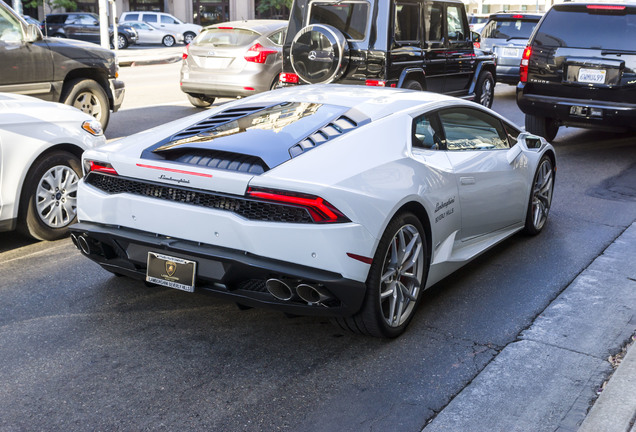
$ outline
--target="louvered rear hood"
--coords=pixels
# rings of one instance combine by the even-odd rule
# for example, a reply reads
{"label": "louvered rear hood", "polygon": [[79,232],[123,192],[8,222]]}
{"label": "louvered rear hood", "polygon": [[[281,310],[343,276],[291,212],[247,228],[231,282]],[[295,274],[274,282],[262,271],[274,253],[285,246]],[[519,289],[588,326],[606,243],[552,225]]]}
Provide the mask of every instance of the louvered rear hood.
{"label": "louvered rear hood", "polygon": [[201,166],[258,175],[356,128],[371,120],[357,110],[341,106],[303,102],[286,102],[270,105],[250,105],[224,110],[178,132],[143,151],[141,158],[158,161],[171,161],[189,165]]}

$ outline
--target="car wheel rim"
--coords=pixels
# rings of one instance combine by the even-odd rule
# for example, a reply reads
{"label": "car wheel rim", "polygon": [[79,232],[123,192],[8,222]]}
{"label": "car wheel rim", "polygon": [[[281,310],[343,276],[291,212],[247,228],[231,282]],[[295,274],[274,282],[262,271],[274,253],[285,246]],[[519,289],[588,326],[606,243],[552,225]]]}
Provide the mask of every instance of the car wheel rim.
{"label": "car wheel rim", "polygon": [[82,93],[78,94],[73,105],[74,107],[79,109],[85,113],[92,116],[98,120],[101,120],[102,114],[102,107],[100,102],[98,98],[92,93],[87,91]]}
{"label": "car wheel rim", "polygon": [[118,36],[118,47],[119,49],[123,49],[125,47],[126,41],[124,37],[122,36]]}
{"label": "car wheel rim", "polygon": [[66,226],[75,218],[76,212],[76,201],[77,185],[79,178],[77,174],[68,166],[60,165],[62,166],[56,166],[47,171],[40,180],[36,192],[36,206],[39,217],[48,227],[55,228],[61,228]]}
{"label": "car wheel rim", "polygon": [[490,80],[486,79],[482,85],[482,88],[480,102],[483,106],[489,106],[490,100],[491,100],[492,88],[492,84]]}
{"label": "car wheel rim", "polygon": [[184,41],[186,45],[190,43],[191,43],[194,38],[192,35],[188,34],[184,36]]}
{"label": "car wheel rim", "polygon": [[380,285],[380,307],[383,318],[390,327],[400,327],[411,315],[419,295],[424,266],[424,258],[422,238],[416,227],[412,225],[405,225],[396,233],[391,242],[384,261]]}
{"label": "car wheel rim", "polygon": [[532,209],[533,224],[534,228],[538,230],[542,228],[547,219],[552,199],[553,185],[553,172],[551,163],[547,160],[544,160],[539,167],[536,180],[533,186]]}
{"label": "car wheel rim", "polygon": [[174,43],[174,39],[170,37],[168,38],[166,38],[165,45],[169,47],[173,45]]}

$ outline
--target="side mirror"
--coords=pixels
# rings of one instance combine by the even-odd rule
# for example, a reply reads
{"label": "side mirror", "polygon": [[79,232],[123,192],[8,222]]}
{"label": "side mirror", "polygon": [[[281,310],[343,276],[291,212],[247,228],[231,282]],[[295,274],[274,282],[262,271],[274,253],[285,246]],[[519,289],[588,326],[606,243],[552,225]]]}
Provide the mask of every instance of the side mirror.
{"label": "side mirror", "polygon": [[540,150],[543,146],[547,144],[544,138],[531,134],[527,132],[522,132],[517,138],[517,142],[512,148],[508,150],[507,155],[507,160],[510,165],[516,160],[519,155],[525,151],[531,151]]}
{"label": "side mirror", "polygon": [[34,24],[28,24],[26,30],[26,42],[31,43],[43,39],[43,36],[38,26]]}
{"label": "side mirror", "polygon": [[481,37],[479,33],[474,31],[471,31],[471,40],[475,43],[479,43],[481,39]]}

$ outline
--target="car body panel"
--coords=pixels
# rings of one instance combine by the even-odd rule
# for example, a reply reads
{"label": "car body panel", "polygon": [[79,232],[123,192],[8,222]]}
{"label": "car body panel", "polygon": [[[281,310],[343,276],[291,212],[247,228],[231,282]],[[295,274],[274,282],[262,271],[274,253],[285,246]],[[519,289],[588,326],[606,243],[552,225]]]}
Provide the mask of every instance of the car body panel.
{"label": "car body panel", "polygon": [[165,36],[172,36],[175,40],[176,43],[183,43],[183,35],[182,33],[156,28],[147,23],[138,21],[127,21],[125,22],[137,31],[138,37],[137,44],[162,44]]}
{"label": "car body panel", "polygon": [[[382,236],[392,218],[406,207],[418,213],[429,235],[430,273],[423,285],[429,287],[466,262],[523,228],[534,174],[541,158],[554,149],[542,139],[540,147],[530,149],[519,141],[514,147],[480,151],[452,151],[424,149],[412,143],[414,120],[444,109],[462,107],[468,112],[478,112],[510,131],[520,132],[499,115],[476,104],[432,93],[336,85],[315,85],[273,91],[229,103],[84,153],[83,159],[111,166],[118,175],[90,171],[78,188],[78,225],[70,230],[90,243],[89,257],[111,271],[144,278],[143,254],[152,251],[201,262],[201,288],[225,296],[295,312],[331,315],[353,314],[361,303],[370,265]],[[248,190],[285,191],[321,198],[347,218],[338,223],[281,222],[237,212],[254,204]],[[268,292],[246,293],[243,279],[260,280],[274,276],[318,281],[333,290],[342,304],[333,310],[315,309],[312,305],[290,304],[275,300]],[[243,171],[240,167],[200,164],[199,160],[234,151],[236,155],[269,161],[268,153],[274,145],[285,147],[291,144],[288,156],[259,173]],[[332,134],[324,142],[295,153],[293,142],[303,141],[303,134],[288,133],[304,128],[306,137],[324,133],[347,116],[357,125]],[[278,132],[281,144],[260,140],[262,129]],[[179,159],[184,153],[210,151],[193,163],[190,159]],[[221,205],[201,205],[209,195],[221,198]],[[269,107],[281,105],[290,111],[267,114]],[[302,115],[309,105],[314,115]],[[252,118],[246,112],[267,113]],[[473,183],[461,182],[464,177],[473,177]],[[180,156],[169,160],[172,151]],[[237,120],[230,116],[241,111]]]}
{"label": "car body panel", "polygon": [[81,129],[81,123],[92,118],[74,108],[61,104],[47,102],[25,96],[0,93],[0,226],[4,223],[6,229],[13,229],[18,216],[18,209],[22,188],[30,168],[38,157],[54,148],[73,149],[78,156],[82,151],[104,144],[106,138],[93,136]]}
{"label": "car body panel", "polygon": [[146,22],[156,28],[172,33],[178,33],[185,36],[186,33],[192,33],[196,36],[201,32],[202,27],[196,24],[188,23],[184,23],[175,17],[167,13],[146,11],[131,11],[125,12],[120,16],[120,22],[133,21],[141,21]]}

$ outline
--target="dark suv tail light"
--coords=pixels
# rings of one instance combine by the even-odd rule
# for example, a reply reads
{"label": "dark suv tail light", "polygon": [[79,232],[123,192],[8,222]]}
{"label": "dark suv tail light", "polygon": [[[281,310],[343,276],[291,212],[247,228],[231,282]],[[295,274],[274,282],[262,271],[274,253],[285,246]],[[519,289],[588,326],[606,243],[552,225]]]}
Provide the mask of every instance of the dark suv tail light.
{"label": "dark suv tail light", "polygon": [[520,65],[520,82],[527,83],[528,75],[528,70],[529,60],[532,54],[532,47],[528,45],[524,50],[522,57]]}
{"label": "dark suv tail light", "polygon": [[265,63],[269,55],[278,53],[273,49],[269,49],[264,47],[258,43],[257,43],[250,47],[244,57],[247,61],[251,62],[260,63]]}
{"label": "dark suv tail light", "polygon": [[292,84],[298,84],[299,82],[299,77],[297,74],[293,73],[287,73],[284,72],[280,73],[279,78],[280,82]]}

